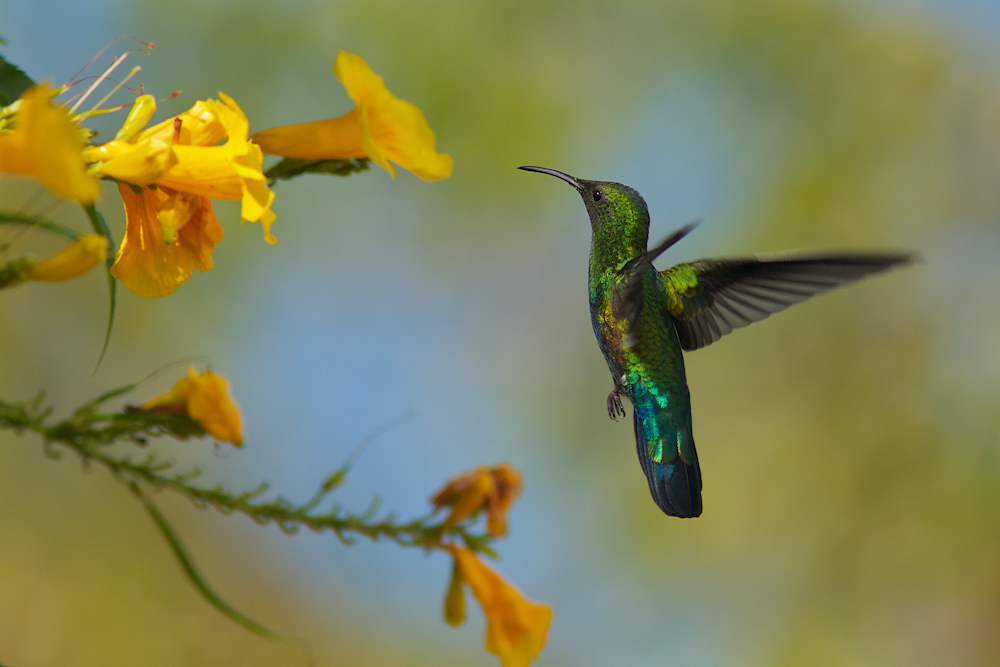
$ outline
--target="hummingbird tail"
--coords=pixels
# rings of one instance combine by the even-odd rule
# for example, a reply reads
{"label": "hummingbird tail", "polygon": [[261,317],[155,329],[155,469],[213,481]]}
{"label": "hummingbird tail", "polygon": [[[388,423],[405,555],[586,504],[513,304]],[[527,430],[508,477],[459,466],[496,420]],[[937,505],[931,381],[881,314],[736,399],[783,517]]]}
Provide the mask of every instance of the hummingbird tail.
{"label": "hummingbird tail", "polygon": [[689,422],[679,427],[670,425],[663,411],[644,419],[636,410],[634,416],[634,426],[638,457],[649,484],[651,495],[662,511],[668,515],[684,518],[698,517],[702,512],[700,469]]}

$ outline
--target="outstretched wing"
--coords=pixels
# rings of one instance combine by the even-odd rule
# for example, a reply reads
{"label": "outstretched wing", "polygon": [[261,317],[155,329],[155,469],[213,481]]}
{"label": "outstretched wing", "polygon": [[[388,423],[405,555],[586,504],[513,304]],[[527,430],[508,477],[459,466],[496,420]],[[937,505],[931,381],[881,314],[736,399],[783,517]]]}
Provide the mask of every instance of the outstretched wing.
{"label": "outstretched wing", "polygon": [[794,257],[790,256],[759,257],[754,259],[704,260],[678,265],[661,272],[670,315],[674,318],[681,345],[684,350],[694,350],[708,345],[734,330],[760,320],[814,295],[912,261],[914,255],[902,253],[888,254],[838,254]]}

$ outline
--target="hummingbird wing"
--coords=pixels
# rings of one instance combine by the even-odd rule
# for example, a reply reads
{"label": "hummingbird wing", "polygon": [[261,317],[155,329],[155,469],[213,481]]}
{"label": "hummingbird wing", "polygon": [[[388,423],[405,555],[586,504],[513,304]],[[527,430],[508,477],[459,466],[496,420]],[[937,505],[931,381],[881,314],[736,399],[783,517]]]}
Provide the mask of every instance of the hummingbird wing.
{"label": "hummingbird wing", "polygon": [[887,253],[883,254],[838,254],[807,256],[770,256],[746,259],[710,259],[681,264],[661,272],[667,300],[667,310],[674,319],[682,348],[689,351],[709,345],[735,329],[746,326],[814,295],[912,261],[914,255],[906,253]]}

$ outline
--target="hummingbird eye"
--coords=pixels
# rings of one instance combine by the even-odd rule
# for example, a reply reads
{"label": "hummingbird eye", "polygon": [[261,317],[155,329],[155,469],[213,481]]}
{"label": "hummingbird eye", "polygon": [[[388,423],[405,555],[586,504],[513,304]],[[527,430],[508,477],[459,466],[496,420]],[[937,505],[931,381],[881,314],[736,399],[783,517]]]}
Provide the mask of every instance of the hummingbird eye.
{"label": "hummingbird eye", "polygon": [[593,201],[597,202],[601,200],[603,197],[603,193],[600,189],[596,189],[593,193],[592,197]]}

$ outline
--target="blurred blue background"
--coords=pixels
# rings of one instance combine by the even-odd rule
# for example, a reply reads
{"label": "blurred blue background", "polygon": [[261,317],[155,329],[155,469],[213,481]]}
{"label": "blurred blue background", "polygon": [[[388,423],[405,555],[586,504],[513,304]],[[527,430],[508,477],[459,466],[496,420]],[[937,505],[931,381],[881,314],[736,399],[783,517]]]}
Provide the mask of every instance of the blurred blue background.
{"label": "blurred blue background", "polygon": [[[0,397],[25,400],[43,388],[61,414],[109,388],[134,381],[166,364],[198,357],[228,378],[244,418],[245,449],[214,451],[207,442],[157,442],[155,451],[206,471],[205,480],[247,490],[265,478],[275,492],[302,502],[372,431],[412,411],[414,417],[379,437],[360,458],[335,500],[360,512],[375,494],[401,518],[419,516],[445,479],[475,465],[509,461],[526,479],[497,568],[529,597],[552,605],[555,616],[539,665],[991,665],[1000,663],[1000,344],[1000,229],[1000,9],[992,2],[828,2],[823,0],[559,2],[29,2],[0,1],[1,52],[37,80],[65,81],[116,35],[129,34],[157,45],[151,56],[130,56],[148,93],[184,92],[159,106],[158,121],[222,90],[241,104],[254,130],[340,115],[353,105],[331,71],[340,49],[361,54],[395,94],[420,106],[455,165],[453,177],[435,184],[378,170],[346,179],[309,176],[276,185],[276,248],[228,202],[215,205],[227,235],[214,252],[215,270],[197,274],[166,299],[142,299],[122,289],[108,358],[92,376],[106,326],[106,283],[97,273],[64,285],[26,285],[0,294]],[[0,663],[14,665],[491,665],[478,612],[458,631],[441,622],[440,609],[450,569],[447,558],[365,541],[347,549],[331,535],[285,535],[165,497],[160,501],[215,589],[237,608],[298,643],[292,648],[258,639],[210,609],[187,583],[142,509],[102,471],[45,458],[36,440],[0,435]],[[888,248],[920,251],[923,263],[810,301],[686,357],[703,478],[705,515],[693,522],[664,518],[648,496],[628,424],[608,421],[604,401],[612,385],[591,330],[585,289],[590,226],[576,194],[558,181],[515,170],[524,163],[553,167],[584,178],[619,180],[639,189],[651,207],[653,240],[694,219],[703,223],[659,263],[802,248]],[[21,179],[0,179],[2,208],[38,212],[83,230],[84,214]],[[7,256],[53,250],[58,240],[0,230]],[[120,239],[125,219],[115,189],[107,186],[99,207]],[[166,390],[183,372],[183,365],[139,389],[136,403]],[[93,123],[105,140],[118,128],[122,114]],[[107,67],[115,45],[91,69]]]}

